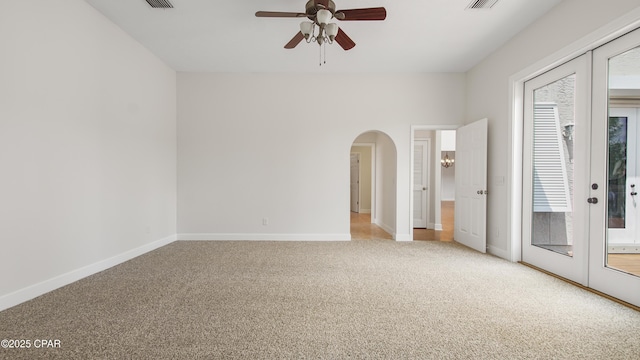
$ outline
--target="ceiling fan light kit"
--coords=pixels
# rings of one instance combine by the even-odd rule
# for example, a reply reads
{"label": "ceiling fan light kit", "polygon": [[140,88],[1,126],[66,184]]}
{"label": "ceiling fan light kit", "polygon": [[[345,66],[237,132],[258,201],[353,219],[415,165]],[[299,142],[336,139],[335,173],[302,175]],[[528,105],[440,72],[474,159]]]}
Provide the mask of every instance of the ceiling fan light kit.
{"label": "ceiling fan light kit", "polygon": [[318,24],[322,25],[326,25],[330,21],[333,16],[333,14],[328,10],[324,9],[320,9],[316,14],[316,19]]}
{"label": "ceiling fan light kit", "polygon": [[311,20],[300,23],[300,30],[284,47],[287,49],[294,49],[303,39],[308,43],[315,42],[322,47],[325,44],[332,44],[336,42],[345,50],[349,50],[355,47],[355,43],[340,28],[338,24],[330,22],[333,18],[342,21],[367,21],[384,20],[386,17],[386,9],[383,7],[340,10],[336,11],[336,7],[334,1],[328,0],[309,0],[306,4],[304,13],[264,11],[257,11],[255,17],[291,17],[296,18],[301,17],[305,17]]}
{"label": "ceiling fan light kit", "polygon": [[325,29],[326,33],[329,38],[329,39],[332,44],[334,40],[336,35],[337,35],[339,27],[338,26],[336,23],[330,23],[328,24],[327,24]]}

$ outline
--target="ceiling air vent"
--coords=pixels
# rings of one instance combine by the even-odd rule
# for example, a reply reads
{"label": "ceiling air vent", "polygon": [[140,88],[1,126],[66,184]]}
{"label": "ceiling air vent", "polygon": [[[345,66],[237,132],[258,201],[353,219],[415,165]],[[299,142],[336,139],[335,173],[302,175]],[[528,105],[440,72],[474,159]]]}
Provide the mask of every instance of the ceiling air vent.
{"label": "ceiling air vent", "polygon": [[153,8],[173,8],[173,5],[168,1],[170,0],[146,0],[147,3]]}
{"label": "ceiling air vent", "polygon": [[499,0],[474,0],[468,5],[467,9],[489,9],[494,6],[497,2]]}

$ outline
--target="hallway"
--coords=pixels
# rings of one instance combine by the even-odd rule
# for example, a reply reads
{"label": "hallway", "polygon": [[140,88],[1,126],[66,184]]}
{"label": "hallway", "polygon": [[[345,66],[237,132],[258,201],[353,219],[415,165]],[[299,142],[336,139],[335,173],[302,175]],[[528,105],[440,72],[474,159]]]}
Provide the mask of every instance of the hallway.
{"label": "hallway", "polygon": [[[414,229],[414,240],[431,241],[453,241],[454,219],[454,201],[443,201],[441,211],[443,230],[437,231],[430,229]],[[351,212],[350,215],[352,240],[370,240],[375,239],[392,240],[392,236],[377,225],[371,223],[371,215],[366,213],[357,213]]]}
{"label": "hallway", "polygon": [[351,236],[352,240],[392,240],[392,236],[377,225],[371,223],[371,214],[365,213],[360,213],[350,212]]}
{"label": "hallway", "polygon": [[414,240],[439,241],[453,241],[454,229],[454,221],[455,201],[441,201],[441,220],[443,229],[442,231],[438,231],[431,229],[424,229],[414,228]]}

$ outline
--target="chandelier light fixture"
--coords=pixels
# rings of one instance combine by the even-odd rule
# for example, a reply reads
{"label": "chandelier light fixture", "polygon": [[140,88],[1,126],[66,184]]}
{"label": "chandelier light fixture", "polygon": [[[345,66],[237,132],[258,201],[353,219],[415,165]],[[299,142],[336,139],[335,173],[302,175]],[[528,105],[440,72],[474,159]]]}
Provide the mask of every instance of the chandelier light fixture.
{"label": "chandelier light fixture", "polygon": [[[320,62],[321,66],[323,62],[322,56],[323,44],[333,44],[339,28],[337,24],[328,22],[334,17],[332,12],[325,9],[320,9],[316,14],[315,22],[309,21],[300,22],[300,29],[307,43],[315,42],[321,47]],[[326,63],[326,47],[324,48],[324,63]]]}
{"label": "chandelier light fixture", "polygon": [[448,168],[454,165],[455,159],[450,159],[447,152],[445,152],[445,154],[444,158],[441,159],[441,164],[444,168]]}

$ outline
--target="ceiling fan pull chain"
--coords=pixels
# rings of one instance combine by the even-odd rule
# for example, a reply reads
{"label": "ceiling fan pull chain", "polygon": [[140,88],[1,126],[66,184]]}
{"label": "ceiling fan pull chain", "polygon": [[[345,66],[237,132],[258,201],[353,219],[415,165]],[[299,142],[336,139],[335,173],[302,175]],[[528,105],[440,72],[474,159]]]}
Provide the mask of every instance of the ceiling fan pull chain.
{"label": "ceiling fan pull chain", "polygon": [[326,44],[323,46],[324,50],[324,59],[323,63],[326,64]]}

